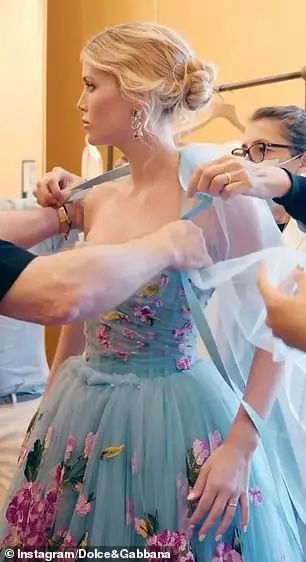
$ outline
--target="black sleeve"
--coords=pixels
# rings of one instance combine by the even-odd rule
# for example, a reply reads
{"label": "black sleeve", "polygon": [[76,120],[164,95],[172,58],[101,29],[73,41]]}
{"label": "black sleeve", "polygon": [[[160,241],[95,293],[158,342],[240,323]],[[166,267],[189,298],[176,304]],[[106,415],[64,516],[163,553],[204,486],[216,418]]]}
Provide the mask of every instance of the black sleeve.
{"label": "black sleeve", "polygon": [[280,198],[275,198],[272,200],[283,206],[289,215],[302,223],[306,224],[306,177],[301,176],[297,176],[285,170],[288,174],[292,182],[292,186],[289,192],[284,196]]}
{"label": "black sleeve", "polygon": [[3,298],[20,275],[33,259],[37,257],[33,254],[21,248],[20,248],[9,242],[0,240],[0,300],[4,299]]}

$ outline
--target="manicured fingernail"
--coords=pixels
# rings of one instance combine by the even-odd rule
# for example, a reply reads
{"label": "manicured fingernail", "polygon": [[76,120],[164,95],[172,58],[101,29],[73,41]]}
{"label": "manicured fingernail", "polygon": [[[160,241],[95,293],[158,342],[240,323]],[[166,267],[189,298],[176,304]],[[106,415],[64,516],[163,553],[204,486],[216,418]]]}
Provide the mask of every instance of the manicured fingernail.
{"label": "manicured fingernail", "polygon": [[246,533],[248,528],[249,527],[245,526],[243,528],[243,532]]}
{"label": "manicured fingernail", "polygon": [[222,539],[222,535],[218,535],[215,537],[215,541],[218,542]]}
{"label": "manicured fingernail", "polygon": [[190,501],[194,500],[196,497],[194,493],[192,492],[190,492],[187,497],[187,500]]}
{"label": "manicured fingernail", "polygon": [[206,539],[206,534],[200,534],[199,536],[199,540],[200,542],[204,541],[205,537]]}

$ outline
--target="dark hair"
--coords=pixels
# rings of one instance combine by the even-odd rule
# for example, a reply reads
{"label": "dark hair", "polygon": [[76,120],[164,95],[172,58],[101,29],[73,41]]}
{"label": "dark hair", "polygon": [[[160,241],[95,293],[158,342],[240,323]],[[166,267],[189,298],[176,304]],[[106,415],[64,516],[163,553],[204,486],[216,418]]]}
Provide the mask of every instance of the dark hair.
{"label": "dark hair", "polygon": [[261,119],[268,119],[280,122],[284,137],[288,140],[292,147],[291,149],[292,157],[306,151],[306,110],[297,106],[291,106],[272,106],[260,108],[254,112],[250,120],[253,121],[257,121]]}

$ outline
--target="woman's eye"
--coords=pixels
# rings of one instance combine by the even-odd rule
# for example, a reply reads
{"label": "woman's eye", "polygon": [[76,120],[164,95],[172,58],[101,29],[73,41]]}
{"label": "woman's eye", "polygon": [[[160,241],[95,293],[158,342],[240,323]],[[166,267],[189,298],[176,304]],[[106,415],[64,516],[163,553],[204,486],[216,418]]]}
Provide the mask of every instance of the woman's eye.
{"label": "woman's eye", "polygon": [[86,89],[91,92],[94,91],[95,87],[93,84],[89,83],[85,83]]}

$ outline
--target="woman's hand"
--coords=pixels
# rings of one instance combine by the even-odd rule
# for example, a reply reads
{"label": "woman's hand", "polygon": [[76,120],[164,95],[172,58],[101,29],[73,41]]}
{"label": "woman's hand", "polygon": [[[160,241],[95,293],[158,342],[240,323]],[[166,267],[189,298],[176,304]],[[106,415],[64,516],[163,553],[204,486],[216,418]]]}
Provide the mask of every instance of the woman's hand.
{"label": "woman's hand", "polygon": [[[76,185],[80,184],[84,180],[80,177],[60,167],[55,167],[52,171],[44,175],[38,183],[34,193],[38,203],[42,207],[59,207],[66,203],[70,193],[70,189]],[[83,201],[67,204],[67,209],[72,228],[81,231],[83,230],[84,222],[84,210]]]}
{"label": "woman's hand", "polygon": [[291,188],[291,181],[289,176],[284,170],[277,166],[272,166],[265,163],[257,164],[251,162],[243,158],[227,155],[201,166],[198,169],[193,175],[188,187],[188,195],[192,198],[197,192],[206,193],[213,197],[219,197],[225,200],[239,194],[266,199],[284,196]]}
{"label": "woman's hand", "polygon": [[230,525],[235,515],[240,502],[242,529],[246,531],[249,519],[249,505],[248,494],[251,465],[251,455],[244,452],[232,442],[228,443],[225,441],[221,446],[212,453],[201,469],[199,475],[192,491],[187,498],[191,502],[197,501],[197,505],[195,510],[190,519],[191,529],[204,518],[206,518],[199,532],[199,539],[203,540],[210,530],[223,515],[223,517],[216,533],[216,540],[220,540]]}
{"label": "woman's hand", "polygon": [[44,175],[38,183],[36,189],[34,190],[34,194],[40,206],[45,207],[54,206],[58,207],[64,204],[67,200],[69,196],[69,191],[72,187],[84,182],[83,178],[72,173],[60,167],[55,167],[52,171]]}

